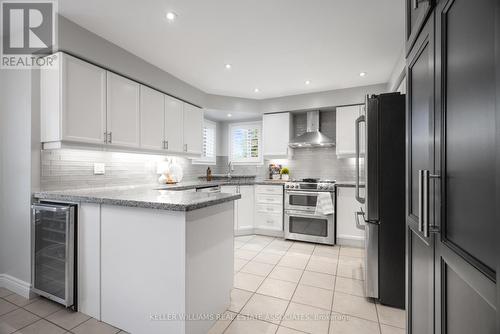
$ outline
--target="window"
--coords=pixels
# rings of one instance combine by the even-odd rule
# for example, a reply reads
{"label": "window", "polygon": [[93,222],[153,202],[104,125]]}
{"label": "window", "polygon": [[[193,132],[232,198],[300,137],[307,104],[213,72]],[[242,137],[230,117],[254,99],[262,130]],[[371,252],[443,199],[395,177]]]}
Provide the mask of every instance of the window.
{"label": "window", "polygon": [[229,158],[231,162],[238,164],[262,164],[263,161],[262,156],[262,124],[259,122],[254,122],[252,123],[234,123],[229,125]]}
{"label": "window", "polygon": [[207,164],[212,165],[216,164],[216,145],[217,127],[215,122],[204,119],[203,134],[202,154],[200,159],[193,160],[193,164]]}

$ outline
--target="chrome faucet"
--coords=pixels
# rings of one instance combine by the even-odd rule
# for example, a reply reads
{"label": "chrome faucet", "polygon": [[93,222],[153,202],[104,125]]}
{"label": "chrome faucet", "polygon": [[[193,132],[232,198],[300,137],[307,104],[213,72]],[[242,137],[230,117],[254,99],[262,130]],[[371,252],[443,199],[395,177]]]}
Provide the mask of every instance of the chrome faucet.
{"label": "chrome faucet", "polygon": [[227,176],[230,180],[231,177],[231,172],[233,172],[234,171],[233,164],[230,160],[228,163],[228,167]]}

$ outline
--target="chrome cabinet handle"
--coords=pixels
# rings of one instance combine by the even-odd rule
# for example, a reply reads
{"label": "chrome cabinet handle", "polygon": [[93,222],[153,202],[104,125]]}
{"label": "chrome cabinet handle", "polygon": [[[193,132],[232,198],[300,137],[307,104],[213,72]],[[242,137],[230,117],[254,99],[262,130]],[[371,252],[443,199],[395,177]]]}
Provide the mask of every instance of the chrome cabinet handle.
{"label": "chrome cabinet handle", "polygon": [[184,151],[187,152],[188,145],[186,144],[184,144]]}
{"label": "chrome cabinet handle", "polygon": [[[418,170],[418,201],[419,205],[418,212],[418,232],[424,232],[424,227],[427,223],[429,218],[428,216],[429,212],[428,203],[428,182],[429,170]],[[425,236],[425,231],[424,234]]]}
{"label": "chrome cabinet handle", "polygon": [[107,143],[108,142],[107,138],[108,140],[108,133],[106,132],[104,132],[104,143]]}
{"label": "chrome cabinet handle", "polygon": [[365,117],[366,116],[362,115],[356,119],[355,124],[355,138],[356,160],[356,172],[355,193],[355,197],[358,202],[362,204],[365,203],[365,199],[360,196],[360,137],[359,139],[360,133],[360,124],[365,121]]}
{"label": "chrome cabinet handle", "polygon": [[168,151],[169,143],[167,139],[165,142],[165,149],[167,149]]}
{"label": "chrome cabinet handle", "polygon": [[429,170],[419,170],[419,194],[418,192],[419,207],[418,228],[420,232],[423,232],[423,236],[427,238],[430,236],[430,233],[439,233],[439,228],[433,225],[430,225],[429,205],[430,199],[430,192],[429,179],[439,179],[440,175],[430,174]]}
{"label": "chrome cabinet handle", "polygon": [[108,143],[112,143],[112,132],[110,132],[108,133],[109,137]]}

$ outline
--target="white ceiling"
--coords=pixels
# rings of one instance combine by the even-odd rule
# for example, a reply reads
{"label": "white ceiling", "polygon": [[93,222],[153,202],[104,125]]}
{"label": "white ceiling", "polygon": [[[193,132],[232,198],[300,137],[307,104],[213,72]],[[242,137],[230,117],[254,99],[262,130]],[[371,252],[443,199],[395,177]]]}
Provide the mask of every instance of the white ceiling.
{"label": "white ceiling", "polygon": [[[258,99],[359,86],[387,82],[401,52],[404,42],[404,1],[398,0],[146,0],[64,0],[59,2],[59,10],[62,15],[93,32],[200,89],[208,93]],[[173,23],[167,22],[165,15],[168,11],[173,11],[179,15]],[[231,70],[225,70],[225,63],[233,64]],[[363,78],[358,75],[363,71],[369,74]],[[311,80],[311,85],[305,85],[305,80]],[[253,92],[258,86],[260,93]]]}

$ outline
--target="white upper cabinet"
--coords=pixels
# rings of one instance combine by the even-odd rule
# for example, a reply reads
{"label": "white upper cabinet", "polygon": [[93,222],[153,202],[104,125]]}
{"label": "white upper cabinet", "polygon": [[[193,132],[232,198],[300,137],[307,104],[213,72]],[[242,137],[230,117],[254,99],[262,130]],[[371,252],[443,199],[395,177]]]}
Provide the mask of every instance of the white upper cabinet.
{"label": "white upper cabinet", "polygon": [[168,151],[175,152],[183,152],[183,102],[168,96],[165,96],[165,127],[164,125],[165,133],[165,147]]}
{"label": "white upper cabinet", "polygon": [[40,73],[41,95],[41,139],[44,149],[59,148],[66,146],[72,147],[77,142],[81,148],[87,145],[110,145],[133,151],[144,150],[153,150],[164,153],[175,153],[195,157],[201,155],[203,143],[203,110],[121,76],[66,54],[59,52],[57,58],[60,66],[54,67],[42,68]]}
{"label": "white upper cabinet", "polygon": [[133,81],[118,75],[108,72],[107,79],[107,121],[108,143],[113,145],[133,147],[140,147],[140,85]]}
{"label": "white upper cabinet", "polygon": [[288,148],[290,137],[290,128],[291,124],[290,119],[290,113],[285,113],[265,114],[263,117],[263,155],[269,157],[288,157]]}
{"label": "white upper cabinet", "polygon": [[164,94],[150,88],[141,85],[140,104],[140,144],[141,148],[150,149],[164,149],[165,145],[164,138],[164,126],[165,104],[165,99]]}
{"label": "white upper cabinet", "polygon": [[106,71],[100,68],[65,54],[59,53],[59,67],[54,69],[41,69],[41,109],[42,121],[41,136],[43,142],[54,142],[63,140],[96,144],[101,144],[105,142],[106,121]]}
{"label": "white upper cabinet", "polygon": [[201,155],[202,151],[203,131],[203,110],[189,104],[184,103],[184,117],[183,121],[184,125],[184,152],[192,154]]}
{"label": "white upper cabinet", "polygon": [[[356,139],[355,126],[356,126],[355,122],[358,117],[363,114],[364,105],[354,105],[356,106],[336,107],[336,153],[339,158],[344,158],[355,157],[356,151],[355,143]],[[360,130],[360,150],[362,155],[364,152],[365,141],[364,128],[364,123],[361,123]]]}

